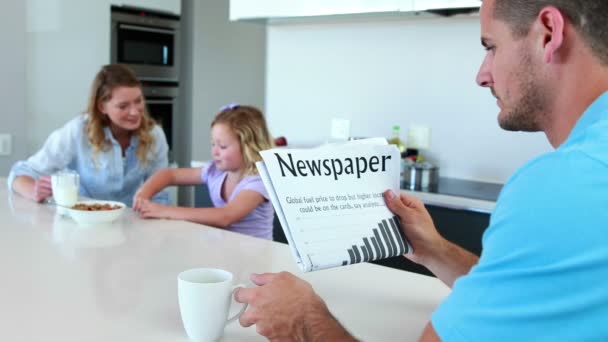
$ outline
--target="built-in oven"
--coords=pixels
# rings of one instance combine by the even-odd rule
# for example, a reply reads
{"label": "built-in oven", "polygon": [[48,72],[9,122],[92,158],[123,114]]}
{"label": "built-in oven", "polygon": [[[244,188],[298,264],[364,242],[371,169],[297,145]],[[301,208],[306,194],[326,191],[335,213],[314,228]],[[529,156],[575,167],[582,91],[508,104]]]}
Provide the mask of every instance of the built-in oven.
{"label": "built-in oven", "polygon": [[150,115],[162,128],[165,134],[169,148],[169,162],[175,161],[175,150],[177,133],[175,124],[178,111],[178,104],[179,88],[177,84],[159,84],[143,82],[143,92],[148,111]]}
{"label": "built-in oven", "polygon": [[177,81],[179,73],[178,67],[180,38],[180,17],[173,14],[126,6],[111,6],[111,63],[128,65],[142,81]]}

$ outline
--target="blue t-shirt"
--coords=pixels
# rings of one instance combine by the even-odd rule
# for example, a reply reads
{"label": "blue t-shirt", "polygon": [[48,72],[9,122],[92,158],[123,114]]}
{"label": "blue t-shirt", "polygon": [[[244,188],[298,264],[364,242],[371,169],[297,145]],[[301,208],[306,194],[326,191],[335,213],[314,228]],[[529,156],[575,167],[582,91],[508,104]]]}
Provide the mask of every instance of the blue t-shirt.
{"label": "blue t-shirt", "polygon": [[452,292],[432,316],[432,325],[443,341],[608,341],[608,93],[604,93],[590,106],[579,120],[567,139],[559,148],[528,163],[512,176],[503,188],[482,241],[483,251],[478,264],[468,274],[456,280]]}
{"label": "blue t-shirt", "polygon": [[[61,128],[53,132],[47,139],[43,147],[35,154],[24,161],[19,161],[12,167],[8,179],[8,185],[11,190],[15,177],[24,175],[36,179],[43,175],[49,175],[66,168],[77,171],[80,176],[80,184],[79,195],[92,199],[120,201],[131,207],[134,194],[143,182],[160,169],[168,167],[168,146],[163,131],[159,126],[155,126],[151,131],[154,142],[148,156],[148,163],[142,164],[136,155],[138,142],[136,136],[131,137],[130,145],[126,148],[124,159],[122,155],[122,148],[114,138],[109,128],[104,128],[105,137],[110,141],[112,147],[105,151],[100,151],[94,159],[93,147],[89,141],[86,130],[89,115],[80,115],[67,123]],[[169,194],[165,189],[154,196],[152,200],[164,204],[169,204]]]}

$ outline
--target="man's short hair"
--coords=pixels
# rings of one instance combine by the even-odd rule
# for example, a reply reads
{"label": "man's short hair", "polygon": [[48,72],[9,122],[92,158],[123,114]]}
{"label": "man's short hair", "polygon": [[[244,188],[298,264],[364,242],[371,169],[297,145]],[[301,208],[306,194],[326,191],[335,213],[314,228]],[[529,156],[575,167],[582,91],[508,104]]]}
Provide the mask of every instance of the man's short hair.
{"label": "man's short hair", "polygon": [[608,26],[605,19],[608,18],[608,0],[495,0],[494,18],[505,21],[511,27],[513,34],[517,37],[522,37],[528,34],[531,26],[541,9],[547,6],[553,6],[559,9],[564,16],[571,22],[576,30],[581,36],[594,54],[603,64],[608,65]]}

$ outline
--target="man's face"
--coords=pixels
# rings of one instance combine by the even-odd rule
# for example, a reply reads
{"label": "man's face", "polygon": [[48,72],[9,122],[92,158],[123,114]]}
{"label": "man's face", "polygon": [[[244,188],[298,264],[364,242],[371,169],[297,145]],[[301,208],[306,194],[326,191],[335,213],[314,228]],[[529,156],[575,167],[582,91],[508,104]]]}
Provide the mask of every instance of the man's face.
{"label": "man's face", "polygon": [[496,98],[500,111],[498,117],[498,121],[501,128],[511,131],[525,131],[532,132],[542,130],[547,100],[543,83],[537,68],[538,63],[533,56],[529,37],[518,38],[514,37],[509,26],[503,20],[498,20],[493,17],[494,0],[484,0],[480,11],[482,44],[488,51],[477,75],[477,83],[483,87],[489,87]]}

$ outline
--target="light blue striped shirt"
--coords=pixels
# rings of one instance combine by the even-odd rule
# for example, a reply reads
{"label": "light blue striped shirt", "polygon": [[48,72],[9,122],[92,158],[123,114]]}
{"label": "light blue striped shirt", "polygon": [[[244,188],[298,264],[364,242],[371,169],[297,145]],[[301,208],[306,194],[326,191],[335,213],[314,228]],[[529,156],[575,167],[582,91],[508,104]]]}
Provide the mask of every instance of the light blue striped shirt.
{"label": "light blue striped shirt", "polygon": [[[132,137],[123,159],[120,146],[111,133],[109,126],[104,129],[106,138],[111,142],[112,147],[106,151],[100,151],[93,161],[93,147],[89,141],[86,132],[86,125],[88,121],[88,115],[84,114],[72,119],[61,128],[53,132],[39,151],[25,161],[19,161],[12,167],[8,179],[8,186],[10,190],[15,177],[25,175],[36,179],[44,175],[49,175],[66,168],[74,170],[80,174],[80,183],[79,196],[95,199],[120,201],[131,207],[133,197],[138,188],[152,175],[161,169],[168,167],[168,147],[164,133],[159,126],[155,126],[151,132],[155,142],[148,155],[148,163],[142,164],[138,159],[136,154],[138,142],[136,137]],[[169,193],[165,190],[153,197],[153,201],[165,204],[169,203]]]}

